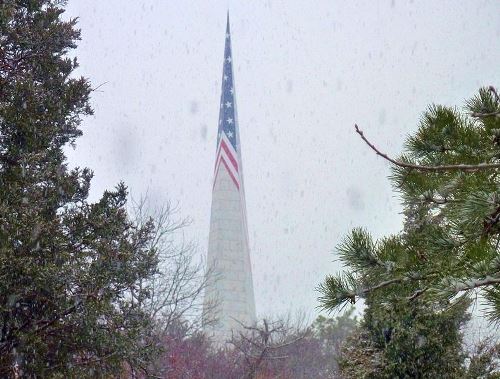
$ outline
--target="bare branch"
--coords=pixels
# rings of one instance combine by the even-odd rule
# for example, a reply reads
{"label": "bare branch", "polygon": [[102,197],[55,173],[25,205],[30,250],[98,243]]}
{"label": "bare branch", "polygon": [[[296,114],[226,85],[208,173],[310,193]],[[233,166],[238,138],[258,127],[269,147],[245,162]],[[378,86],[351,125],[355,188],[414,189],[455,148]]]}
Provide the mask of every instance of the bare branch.
{"label": "bare branch", "polygon": [[[149,291],[149,297],[135,300],[141,301],[143,306],[157,323],[158,333],[163,334],[181,328],[185,335],[197,332],[207,320],[203,313],[203,293],[211,276],[211,270],[205,268],[205,263],[202,259],[197,257],[196,245],[189,241],[185,241],[183,228],[190,224],[190,219],[179,217],[179,211],[178,206],[169,202],[160,207],[151,206],[151,202],[146,194],[137,201],[132,200],[132,214],[136,225],[140,227],[152,223],[152,239],[147,247],[156,252],[159,260],[158,271],[151,280],[142,283],[143,289]],[[132,290],[132,296],[136,297]]]}
{"label": "bare branch", "polygon": [[260,323],[252,325],[246,325],[237,320],[235,320],[242,328],[237,337],[233,334],[229,342],[233,345],[234,349],[241,353],[243,358],[246,363],[246,378],[254,378],[257,373],[271,361],[283,360],[289,358],[295,346],[300,350],[300,343],[311,330],[302,326],[302,320],[297,320],[292,322],[289,317],[274,321],[270,321],[263,319]]}
{"label": "bare branch", "polygon": [[388,156],[387,154],[383,153],[365,137],[363,133],[359,128],[357,124],[355,124],[355,128],[356,132],[360,135],[363,140],[376,154],[380,156],[386,160],[399,167],[424,171],[440,172],[445,171],[462,171],[471,172],[480,170],[489,169],[500,168],[500,163],[482,163],[474,165],[463,164],[453,165],[442,165],[434,166],[420,165],[414,164],[398,161]]}
{"label": "bare branch", "polygon": [[97,91],[102,87],[108,83],[109,82],[104,82],[102,83],[97,86],[93,88],[92,89],[93,92],[96,92]]}

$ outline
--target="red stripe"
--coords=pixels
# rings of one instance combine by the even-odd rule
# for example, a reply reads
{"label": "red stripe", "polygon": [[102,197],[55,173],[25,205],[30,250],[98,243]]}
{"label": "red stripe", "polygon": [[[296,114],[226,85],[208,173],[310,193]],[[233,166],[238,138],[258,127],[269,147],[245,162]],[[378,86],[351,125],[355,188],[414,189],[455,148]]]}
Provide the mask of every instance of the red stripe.
{"label": "red stripe", "polygon": [[238,166],[237,162],[230,151],[226,144],[224,140],[221,141],[221,146],[224,150],[228,156],[231,162],[236,170],[237,172],[238,170]]}
{"label": "red stripe", "polygon": [[222,156],[221,157],[221,161],[225,166],[231,178],[238,189],[239,191],[239,185],[236,179],[233,175],[227,164]]}
{"label": "red stripe", "polygon": [[235,178],[234,177],[227,164],[221,155],[219,158],[217,161],[217,165],[215,168],[215,172],[213,184],[213,188],[215,187],[216,181],[218,174],[220,166],[220,162],[222,161],[231,177],[234,183],[237,187],[239,190],[239,185]]}
{"label": "red stripe", "polygon": [[[220,162],[222,162],[226,168],[233,182],[239,190],[239,184],[229,168],[224,158],[221,155],[220,160]],[[219,172],[220,164],[219,164],[216,169],[216,173],[214,179],[213,188],[214,188],[216,183],[217,177]]]}

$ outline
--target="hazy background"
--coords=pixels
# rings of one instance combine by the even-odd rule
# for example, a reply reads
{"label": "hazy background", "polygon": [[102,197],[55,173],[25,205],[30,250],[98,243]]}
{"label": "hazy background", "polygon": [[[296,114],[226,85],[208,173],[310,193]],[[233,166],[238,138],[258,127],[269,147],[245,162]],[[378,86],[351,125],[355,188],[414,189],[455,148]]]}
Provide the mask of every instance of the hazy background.
{"label": "hazy background", "polygon": [[83,121],[84,136],[78,140],[76,150],[68,151],[70,164],[92,167],[95,174],[90,198],[95,199],[123,179],[136,199],[147,192],[154,203],[179,202],[182,216],[190,216],[194,222],[184,233],[198,242],[200,254],[206,254],[222,69],[226,11],[230,10],[236,90],[246,190],[252,265],[258,315],[280,314],[304,309],[313,318],[318,311],[315,288],[327,274],[341,269],[333,249],[352,226],[366,226],[376,237],[398,231],[401,223],[399,200],[388,183],[388,164],[374,155],[352,130],[355,121],[381,149],[395,156],[401,151],[405,136],[417,129],[419,117],[429,103],[463,106],[463,100],[473,95],[481,85],[500,85],[500,3],[496,1],[379,1],[375,2],[311,1],[170,1],[70,0],[66,17],[78,17],[83,36],[76,54],[81,65],[79,73],[89,78],[98,90],[93,93],[94,116]]}

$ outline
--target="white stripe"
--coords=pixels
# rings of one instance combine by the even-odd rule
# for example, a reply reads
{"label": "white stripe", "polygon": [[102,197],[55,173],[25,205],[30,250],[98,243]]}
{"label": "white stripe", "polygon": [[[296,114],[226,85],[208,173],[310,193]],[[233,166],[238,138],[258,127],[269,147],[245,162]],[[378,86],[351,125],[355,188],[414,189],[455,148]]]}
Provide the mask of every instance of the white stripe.
{"label": "white stripe", "polygon": [[[238,153],[236,152],[231,143],[224,132],[222,132],[222,135],[218,145],[216,153],[216,157],[218,157],[219,153],[222,148],[222,140],[224,140],[225,144],[237,163],[239,170],[240,164],[240,158]],[[225,162],[232,165],[231,161],[230,161]],[[217,166],[216,164],[215,169]]]}
{"label": "white stripe", "polygon": [[[238,165],[238,168],[240,165],[239,156],[235,149],[234,149],[232,144],[229,140],[225,133],[222,133],[222,140],[223,138],[225,142],[231,154],[232,154]],[[220,145],[219,148],[221,148]]]}
{"label": "white stripe", "polygon": [[220,164],[222,164],[221,159],[224,158],[224,160],[230,172],[233,176],[237,182],[240,187],[242,185],[241,184],[238,172],[234,167],[230,159],[224,149],[220,149],[219,154],[217,157],[216,169],[215,173],[214,182],[215,184],[216,177],[217,179]]}

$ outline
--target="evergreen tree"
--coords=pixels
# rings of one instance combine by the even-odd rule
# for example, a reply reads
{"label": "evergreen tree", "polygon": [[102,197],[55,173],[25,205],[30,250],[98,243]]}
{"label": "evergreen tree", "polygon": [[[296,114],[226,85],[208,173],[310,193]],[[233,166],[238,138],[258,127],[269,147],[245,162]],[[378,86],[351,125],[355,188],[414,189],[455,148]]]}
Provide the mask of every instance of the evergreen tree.
{"label": "evergreen tree", "polygon": [[[359,294],[365,298],[366,309],[360,328],[344,347],[340,364],[343,375],[347,378],[454,378],[461,377],[464,369],[463,362],[465,357],[462,350],[462,334],[460,329],[468,319],[467,309],[469,302],[465,299],[460,299],[454,302],[447,301],[437,302],[431,305],[419,297],[412,298],[418,289],[412,281],[398,285],[387,280],[377,291]],[[403,236],[388,238],[374,243],[368,233],[360,229],[355,229],[339,247],[341,259],[353,272],[337,278],[328,278],[330,286],[332,280],[343,280],[342,286],[354,285],[358,282],[365,283],[376,280],[380,270],[371,265],[389,261],[389,256],[403,257],[406,249],[410,248],[411,240],[416,232],[409,232]],[[360,258],[360,254],[369,254],[368,263]],[[323,284],[322,291],[329,290]],[[322,297],[324,303],[330,300]]]}
{"label": "evergreen tree", "polygon": [[156,270],[157,260],[156,251],[147,247],[153,228],[149,222],[139,228],[130,221],[124,208],[127,194],[125,186],[121,184],[113,191],[106,191],[97,203],[89,203],[87,199],[92,173],[88,168],[68,169],[63,147],[74,142],[82,133],[79,128],[81,117],[93,114],[88,102],[91,89],[88,80],[72,76],[78,62],[67,55],[76,45],[81,33],[75,28],[76,20],[65,21],[61,17],[65,0],[5,0],[0,3],[0,377],[98,377],[116,375],[127,364],[136,367],[145,367],[155,345],[147,337],[149,321],[134,298],[147,296],[146,289],[138,285],[140,279],[148,278]]}
{"label": "evergreen tree", "polygon": [[[340,258],[348,269],[345,273],[328,277],[320,287],[322,305],[329,310],[337,309],[362,297],[367,300],[368,309],[364,322],[370,341],[383,348],[382,356],[388,366],[395,363],[394,359],[403,359],[408,370],[415,364],[422,377],[432,377],[432,367],[442,370],[440,376],[459,372],[461,338],[458,327],[466,320],[465,309],[473,291],[480,291],[490,306],[488,314],[493,321],[500,321],[500,261],[498,251],[500,236],[500,200],[498,172],[500,165],[500,101],[496,90],[492,87],[481,89],[478,95],[466,103],[466,112],[443,106],[431,106],[423,116],[417,132],[408,138],[405,153],[397,160],[389,157],[372,144],[356,126],[356,131],[377,154],[392,163],[394,188],[402,195],[405,218],[404,228],[401,233],[374,242],[365,230],[355,229],[339,247]],[[402,351],[408,352],[412,344],[419,345],[418,340],[425,342],[427,352],[435,352],[434,356],[421,359],[417,348],[410,355],[401,355]],[[402,373],[398,370],[391,372],[398,377],[415,376],[409,370]],[[433,364],[426,369],[430,376],[426,376],[422,362],[429,361]],[[448,356],[448,364],[441,359]],[[434,342],[433,349],[428,348]]]}
{"label": "evergreen tree", "polygon": [[500,320],[500,260],[498,251],[500,238],[500,194],[499,190],[500,146],[500,99],[495,88],[482,88],[477,95],[466,103],[467,114],[461,113],[455,109],[442,106],[431,106],[423,117],[417,132],[408,138],[405,152],[398,161],[388,157],[371,144],[356,126],[358,132],[376,153],[393,163],[392,181],[396,190],[401,193],[404,207],[405,223],[403,233],[374,243],[366,232],[354,231],[340,250],[342,260],[351,268],[350,273],[328,277],[321,287],[323,305],[328,309],[334,309],[347,303],[356,301],[357,297],[393,286],[401,297],[409,295],[403,291],[397,291],[409,283],[417,288],[409,297],[413,299],[420,297],[435,301],[451,299],[461,294],[468,294],[478,289],[490,306],[488,314],[494,322]]}

